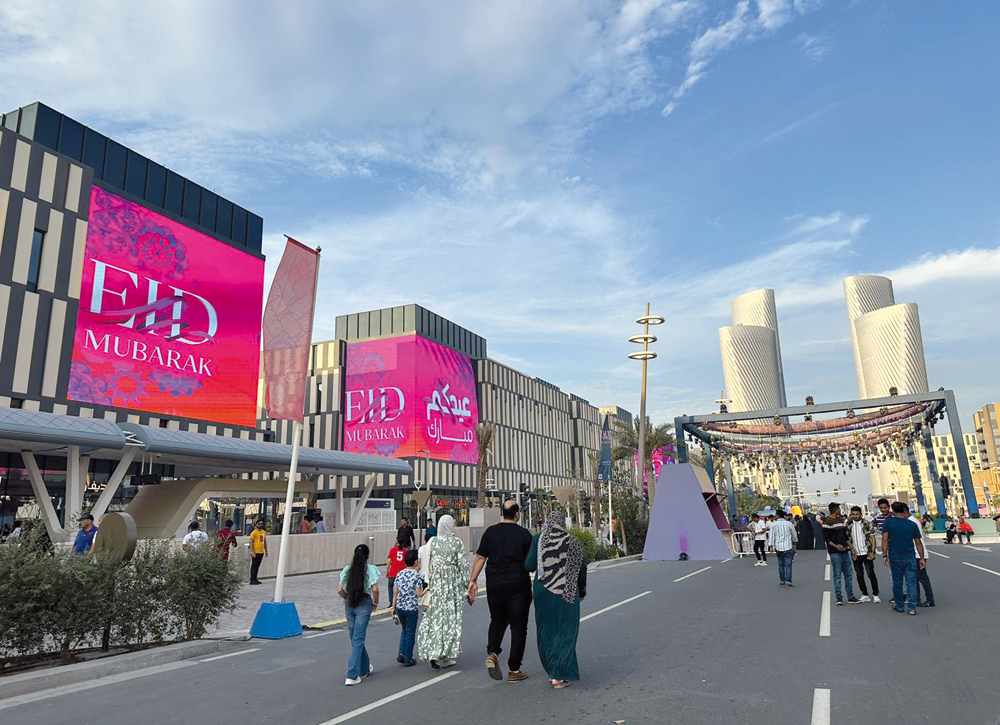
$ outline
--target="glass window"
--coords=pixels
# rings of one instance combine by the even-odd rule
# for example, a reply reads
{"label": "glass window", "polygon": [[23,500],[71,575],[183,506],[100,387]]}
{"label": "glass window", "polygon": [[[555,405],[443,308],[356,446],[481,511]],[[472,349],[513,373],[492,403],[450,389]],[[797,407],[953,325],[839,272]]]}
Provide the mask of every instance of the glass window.
{"label": "glass window", "polygon": [[58,148],[61,114],[42,104],[37,104],[37,112],[33,140],[54,150]]}
{"label": "glass window", "polygon": [[182,216],[187,219],[195,223],[199,223],[199,215],[201,200],[201,187],[191,181],[185,180],[184,185],[184,196]]}
{"label": "glass window", "polygon": [[254,214],[248,214],[247,235],[246,247],[258,252],[262,249],[262,226],[263,222],[262,218]]}
{"label": "glass window", "polygon": [[216,227],[216,212],[218,196],[207,189],[203,189],[201,197],[201,205],[199,217],[199,224],[208,229],[214,231]]}
{"label": "glass window", "polygon": [[28,290],[33,292],[37,291],[37,285],[38,281],[42,248],[44,242],[45,232],[41,230],[36,229],[33,234],[29,262],[27,281]]}
{"label": "glass window", "polygon": [[107,139],[101,134],[87,128],[84,142],[83,163],[93,168],[95,177],[99,179],[103,179],[104,171],[104,162]]}
{"label": "glass window", "polygon": [[219,196],[218,203],[215,231],[221,236],[227,238],[231,238],[232,234],[233,203]]}
{"label": "glass window", "polygon": [[184,178],[173,172],[168,170],[166,171],[166,192],[163,207],[167,210],[179,216],[183,213]]}
{"label": "glass window", "polygon": [[160,207],[164,207],[164,200],[166,181],[166,169],[160,165],[150,161],[148,167],[146,182],[146,186],[144,198],[153,204]]}
{"label": "glass window", "polygon": [[108,138],[105,159],[105,166],[103,180],[112,186],[122,189],[124,188],[128,151],[124,146]]}
{"label": "glass window", "polygon": [[82,161],[85,128],[83,125],[69,118],[64,117],[61,126],[58,152],[63,154],[75,160]]}
{"label": "glass window", "polygon": [[231,239],[239,245],[246,246],[246,241],[247,219],[248,211],[240,206],[234,206],[233,212],[232,233]]}
{"label": "glass window", "polygon": [[147,159],[132,151],[128,151],[126,175],[124,188],[127,192],[139,198],[145,198],[145,193],[147,166]]}

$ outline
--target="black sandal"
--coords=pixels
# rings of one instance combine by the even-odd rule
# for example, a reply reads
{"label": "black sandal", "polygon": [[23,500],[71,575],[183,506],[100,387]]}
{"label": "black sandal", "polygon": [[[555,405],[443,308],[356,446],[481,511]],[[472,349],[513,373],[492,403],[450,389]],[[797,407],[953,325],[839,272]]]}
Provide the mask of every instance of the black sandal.
{"label": "black sandal", "polygon": [[438,664],[436,660],[431,660],[430,662],[431,668],[437,670],[441,669],[440,665]]}

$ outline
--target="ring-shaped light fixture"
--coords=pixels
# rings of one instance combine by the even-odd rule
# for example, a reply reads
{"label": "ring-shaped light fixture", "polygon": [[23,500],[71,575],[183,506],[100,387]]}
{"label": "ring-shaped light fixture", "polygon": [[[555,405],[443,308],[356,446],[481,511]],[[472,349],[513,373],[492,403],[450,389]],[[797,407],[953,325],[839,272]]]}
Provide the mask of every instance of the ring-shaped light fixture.
{"label": "ring-shaped light fixture", "polygon": [[629,341],[635,343],[639,344],[652,343],[656,342],[658,338],[654,335],[650,334],[639,334],[641,335],[636,335],[629,338]]}
{"label": "ring-shaped light fixture", "polygon": [[636,360],[650,360],[655,358],[658,356],[655,352],[647,350],[638,351],[628,354],[628,358]]}
{"label": "ring-shaped light fixture", "polygon": [[647,316],[642,316],[636,319],[637,324],[646,324],[655,325],[662,324],[666,321],[663,317],[656,315],[645,315]]}

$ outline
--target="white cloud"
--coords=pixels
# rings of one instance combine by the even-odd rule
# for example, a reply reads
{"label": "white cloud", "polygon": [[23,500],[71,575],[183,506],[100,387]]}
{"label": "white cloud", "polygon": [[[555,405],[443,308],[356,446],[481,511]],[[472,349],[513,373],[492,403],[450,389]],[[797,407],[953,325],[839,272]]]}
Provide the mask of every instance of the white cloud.
{"label": "white cloud", "polygon": [[792,17],[792,4],[787,0],[757,0],[758,10],[758,19],[761,25],[767,30],[775,30],[781,27],[790,21]]}
{"label": "white cloud", "polygon": [[803,33],[796,38],[795,44],[801,51],[806,58],[813,62],[817,62],[821,60],[828,54],[830,49],[829,44],[826,38]]}

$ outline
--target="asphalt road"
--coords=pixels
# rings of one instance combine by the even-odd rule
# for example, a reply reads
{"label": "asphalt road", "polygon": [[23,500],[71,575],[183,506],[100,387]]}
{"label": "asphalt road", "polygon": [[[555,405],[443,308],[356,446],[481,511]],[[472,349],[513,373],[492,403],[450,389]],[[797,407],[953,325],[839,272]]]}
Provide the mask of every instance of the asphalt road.
{"label": "asphalt road", "polygon": [[1000,704],[996,691],[996,602],[1000,593],[1000,545],[972,548],[932,544],[929,570],[938,606],[913,617],[893,613],[888,603],[892,591],[888,569],[876,562],[884,603],[829,607],[829,635],[822,634],[824,592],[830,592],[824,551],[800,552],[795,560],[795,589],[779,588],[776,561],[767,568],[754,567],[751,561],[631,563],[592,572],[578,649],[583,679],[564,691],[553,691],[538,662],[533,634],[529,636],[525,683],[511,684],[489,680],[483,667],[488,611],[483,600],[466,612],[462,655],[456,668],[435,672],[427,664],[405,669],[395,663],[399,630],[389,621],[372,622],[367,641],[376,672],[359,687],[343,687],[349,643],[342,629],[276,642],[252,641],[238,654],[215,660],[197,660],[131,673],[130,679],[98,680],[72,692],[39,693],[16,707],[0,699],[0,721],[7,725],[46,723],[50,725],[213,723],[316,725],[341,723],[600,723],[805,723],[998,725]]}

